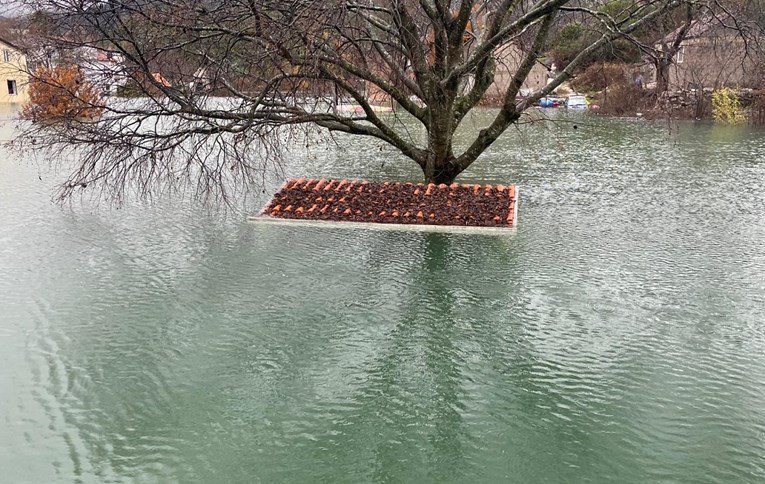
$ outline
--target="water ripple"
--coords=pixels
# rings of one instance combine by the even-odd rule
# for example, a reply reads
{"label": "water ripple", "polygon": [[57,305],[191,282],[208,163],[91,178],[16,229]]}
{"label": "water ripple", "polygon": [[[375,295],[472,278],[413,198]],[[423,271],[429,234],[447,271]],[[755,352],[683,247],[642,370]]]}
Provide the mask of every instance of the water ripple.
{"label": "water ripple", "polygon": [[[498,237],[254,226],[220,218],[191,203],[138,204],[118,210],[51,206],[34,167],[0,161],[8,176],[0,180],[0,416],[0,465],[11,482],[270,482],[361,481],[484,482],[758,482],[765,479],[765,370],[761,356],[765,351],[765,196],[765,136],[753,130],[690,125],[675,133],[646,121],[579,119],[577,132],[552,122],[501,138],[464,181],[521,184],[521,226],[511,237]],[[295,175],[409,179],[417,174],[387,151],[373,151],[374,170],[347,151],[324,148],[294,155]],[[362,152],[365,143],[355,138],[346,148]]]}

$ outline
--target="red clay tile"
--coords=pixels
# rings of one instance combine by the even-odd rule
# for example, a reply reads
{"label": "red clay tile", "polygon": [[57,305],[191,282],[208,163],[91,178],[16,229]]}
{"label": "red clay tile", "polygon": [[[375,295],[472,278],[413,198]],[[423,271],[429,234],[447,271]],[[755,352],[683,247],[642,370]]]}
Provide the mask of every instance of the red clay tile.
{"label": "red clay tile", "polygon": [[390,182],[381,183],[364,181],[300,179],[287,181],[263,211],[265,215],[280,218],[330,220],[345,220],[386,223],[406,223],[444,225],[490,226],[503,227],[511,226],[515,223],[514,214],[517,193],[514,186],[497,185],[433,184]]}

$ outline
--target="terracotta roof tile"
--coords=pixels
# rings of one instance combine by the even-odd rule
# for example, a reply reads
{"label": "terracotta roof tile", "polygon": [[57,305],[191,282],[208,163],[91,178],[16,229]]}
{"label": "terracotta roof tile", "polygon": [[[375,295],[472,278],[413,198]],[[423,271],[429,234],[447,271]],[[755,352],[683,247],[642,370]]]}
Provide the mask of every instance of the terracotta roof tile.
{"label": "terracotta roof tile", "polygon": [[516,225],[515,210],[517,199],[515,186],[496,185],[424,184],[315,179],[289,179],[274,196],[263,211],[261,215],[279,218],[383,223],[475,226],[484,227],[510,227]]}

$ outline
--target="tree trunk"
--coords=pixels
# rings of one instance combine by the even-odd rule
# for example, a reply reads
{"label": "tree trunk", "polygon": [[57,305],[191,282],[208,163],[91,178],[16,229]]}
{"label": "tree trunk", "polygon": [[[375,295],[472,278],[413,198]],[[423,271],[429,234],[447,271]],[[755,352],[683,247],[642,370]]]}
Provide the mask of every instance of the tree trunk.
{"label": "tree trunk", "polygon": [[666,56],[662,55],[655,64],[657,76],[656,77],[656,85],[655,94],[657,98],[669,89],[669,82],[671,59],[667,58]]}
{"label": "tree trunk", "polygon": [[438,89],[437,95],[431,95],[428,132],[428,147],[425,162],[422,166],[425,179],[428,183],[444,184],[451,184],[460,172],[453,149],[452,143],[456,125],[453,111],[454,99],[457,93],[453,90],[446,92],[442,89]]}
{"label": "tree trunk", "polygon": [[452,155],[445,158],[436,159],[432,155],[423,169],[425,181],[429,183],[442,184],[451,184],[462,171],[456,162],[456,158]]}

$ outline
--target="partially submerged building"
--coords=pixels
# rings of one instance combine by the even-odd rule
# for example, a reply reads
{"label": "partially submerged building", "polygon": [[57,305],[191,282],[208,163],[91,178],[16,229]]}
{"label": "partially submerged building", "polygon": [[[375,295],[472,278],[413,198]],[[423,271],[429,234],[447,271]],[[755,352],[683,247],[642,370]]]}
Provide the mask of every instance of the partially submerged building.
{"label": "partially submerged building", "polygon": [[26,57],[20,48],[8,41],[0,39],[0,104],[15,103],[25,103],[28,99],[27,87],[29,79]]}
{"label": "partially submerged building", "polygon": [[[759,44],[748,38],[748,32],[743,30],[740,23],[735,26],[726,24],[725,19],[710,18],[697,19],[685,33],[669,68],[667,83],[668,90],[674,91],[690,89],[718,88],[723,87],[740,88],[759,87],[763,81],[763,69],[761,55],[752,48]],[[671,46],[684,31],[677,29],[655,45],[655,49],[660,52]]]}

